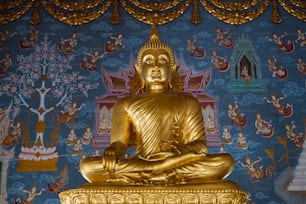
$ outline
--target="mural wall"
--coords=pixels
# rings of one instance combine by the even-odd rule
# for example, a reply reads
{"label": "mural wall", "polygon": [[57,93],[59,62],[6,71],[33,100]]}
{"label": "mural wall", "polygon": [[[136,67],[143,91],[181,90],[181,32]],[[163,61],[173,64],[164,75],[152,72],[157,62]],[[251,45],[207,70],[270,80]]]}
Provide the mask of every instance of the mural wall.
{"label": "mural wall", "polygon": [[[103,148],[108,145],[111,126],[112,107],[119,97],[129,94],[129,79],[134,73],[133,67],[139,47],[147,41],[151,30],[150,26],[136,20],[121,9],[121,23],[116,25],[110,23],[111,11],[107,12],[96,20],[84,25],[74,26],[61,23],[48,15],[45,11],[41,10],[41,22],[35,26],[29,23],[32,14],[25,14],[21,18],[0,27],[0,130],[1,144],[0,148],[1,186],[0,203],[22,203],[26,201],[30,203],[49,204],[59,203],[58,193],[68,189],[76,188],[85,183],[79,171],[79,161],[88,156],[103,155]],[[293,17],[281,10],[284,21],[280,24],[271,23],[269,12],[246,24],[236,26],[223,23],[201,9],[202,20],[201,24],[195,25],[190,22],[192,10],[188,9],[179,19],[159,27],[160,38],[173,48],[180,71],[185,79],[184,91],[192,93],[201,103],[207,133],[210,152],[227,152],[233,155],[235,161],[235,168],[229,179],[238,183],[242,189],[250,193],[250,203],[286,203],[285,194],[291,195],[285,188],[294,174],[294,169],[302,152],[306,131],[306,108],[305,104],[306,72],[306,28],[304,22]],[[134,153],[131,147],[130,154]]]}

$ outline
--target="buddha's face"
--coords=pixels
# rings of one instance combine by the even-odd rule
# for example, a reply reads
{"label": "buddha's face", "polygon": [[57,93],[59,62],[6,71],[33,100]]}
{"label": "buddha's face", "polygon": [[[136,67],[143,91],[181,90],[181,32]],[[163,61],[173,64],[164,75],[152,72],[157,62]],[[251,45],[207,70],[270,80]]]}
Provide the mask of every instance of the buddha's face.
{"label": "buddha's face", "polygon": [[166,51],[162,49],[158,49],[154,50],[150,50],[145,52],[142,59],[141,64],[142,69],[141,70],[141,74],[143,79],[145,83],[146,90],[149,91],[163,91],[168,89],[169,87],[169,82],[171,75],[171,68],[170,57],[167,51]]}

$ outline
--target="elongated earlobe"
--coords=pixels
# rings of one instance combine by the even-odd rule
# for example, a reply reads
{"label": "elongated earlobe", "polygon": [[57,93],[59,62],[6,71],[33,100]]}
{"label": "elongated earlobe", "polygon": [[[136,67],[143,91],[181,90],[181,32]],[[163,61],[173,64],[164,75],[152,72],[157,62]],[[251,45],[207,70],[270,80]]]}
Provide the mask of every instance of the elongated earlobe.
{"label": "elongated earlobe", "polygon": [[144,89],[145,87],[145,82],[142,78],[141,80],[141,89]]}
{"label": "elongated earlobe", "polygon": [[168,82],[168,86],[171,88],[173,88],[172,83],[171,81],[173,80],[169,79]]}
{"label": "elongated earlobe", "polygon": [[170,70],[169,75],[168,86],[171,88],[173,88],[173,73],[174,75],[173,70]]}
{"label": "elongated earlobe", "polygon": [[136,75],[137,73],[138,77],[139,78],[141,83],[141,87],[139,88],[144,89],[145,87],[145,82],[142,76],[142,71],[141,67],[137,64],[135,64]]}

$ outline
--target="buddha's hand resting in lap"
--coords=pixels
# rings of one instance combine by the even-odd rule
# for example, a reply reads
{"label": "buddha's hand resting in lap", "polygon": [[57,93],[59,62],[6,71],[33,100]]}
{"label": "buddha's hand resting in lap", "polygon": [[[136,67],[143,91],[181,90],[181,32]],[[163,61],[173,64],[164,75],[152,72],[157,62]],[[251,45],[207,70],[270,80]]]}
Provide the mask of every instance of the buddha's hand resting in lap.
{"label": "buddha's hand resting in lap", "polygon": [[104,169],[109,172],[114,172],[115,168],[115,164],[121,159],[125,152],[126,146],[123,144],[119,142],[114,142],[116,143],[112,143],[111,146],[107,147],[104,151],[103,162]]}

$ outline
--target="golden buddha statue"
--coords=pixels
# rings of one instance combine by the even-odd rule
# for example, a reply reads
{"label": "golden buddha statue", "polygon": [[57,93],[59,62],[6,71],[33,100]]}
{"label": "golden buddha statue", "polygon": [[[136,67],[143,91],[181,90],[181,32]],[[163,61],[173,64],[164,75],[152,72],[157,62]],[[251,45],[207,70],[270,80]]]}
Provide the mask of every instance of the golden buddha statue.
{"label": "golden buddha statue", "polygon": [[[230,174],[234,166],[234,160],[230,155],[225,153],[212,155],[208,153],[203,119],[200,105],[197,99],[188,94],[182,92],[182,86],[175,62],[173,51],[165,44],[160,42],[156,26],[153,27],[150,40],[140,49],[137,62],[135,66],[136,72],[134,81],[138,82],[144,93],[136,94],[120,99],[115,105],[112,118],[111,143],[109,147],[105,149],[103,156],[86,158],[80,162],[80,172],[85,179],[94,184],[104,183],[136,185],[151,184],[190,184],[222,180]],[[124,157],[133,130],[136,134],[136,154],[131,158]]]}

